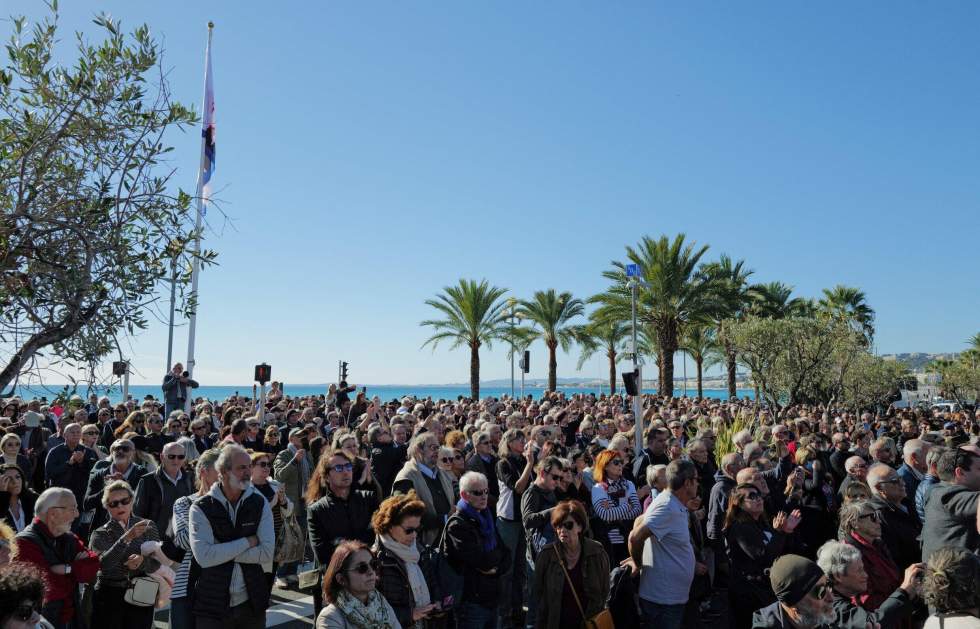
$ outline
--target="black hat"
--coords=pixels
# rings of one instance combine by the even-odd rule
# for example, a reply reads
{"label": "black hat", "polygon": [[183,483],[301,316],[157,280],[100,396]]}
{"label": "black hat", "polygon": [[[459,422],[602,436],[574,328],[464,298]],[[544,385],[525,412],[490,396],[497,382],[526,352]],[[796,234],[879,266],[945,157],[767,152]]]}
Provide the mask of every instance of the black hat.
{"label": "black hat", "polygon": [[804,557],[790,554],[782,556],[774,562],[770,571],[770,579],[773,591],[780,602],[791,606],[796,604],[808,594],[824,574],[816,563]]}

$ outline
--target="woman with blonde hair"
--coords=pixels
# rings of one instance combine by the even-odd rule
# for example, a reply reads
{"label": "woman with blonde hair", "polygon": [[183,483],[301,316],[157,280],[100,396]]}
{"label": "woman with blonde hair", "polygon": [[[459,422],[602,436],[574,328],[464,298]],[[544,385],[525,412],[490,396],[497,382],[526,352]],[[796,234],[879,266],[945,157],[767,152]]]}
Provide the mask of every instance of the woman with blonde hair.
{"label": "woman with blonde hair", "polygon": [[621,453],[613,450],[604,450],[596,457],[593,472],[594,483],[591,496],[594,512],[598,522],[604,530],[596,530],[596,537],[606,549],[611,563],[617,565],[628,556],[627,541],[635,518],[641,514],[641,508],[636,489],[632,482],[623,477],[623,470],[626,463]]}
{"label": "woman with blonde hair", "polygon": [[146,416],[144,412],[140,411],[134,411],[129,414],[121,425],[113,432],[116,439],[129,438],[124,436],[128,433],[135,433],[143,436],[146,432]]}

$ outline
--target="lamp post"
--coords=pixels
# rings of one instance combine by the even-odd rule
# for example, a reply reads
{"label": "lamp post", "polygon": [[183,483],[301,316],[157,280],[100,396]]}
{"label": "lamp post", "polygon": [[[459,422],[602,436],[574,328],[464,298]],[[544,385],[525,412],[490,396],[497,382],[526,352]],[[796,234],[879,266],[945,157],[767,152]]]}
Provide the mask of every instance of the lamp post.
{"label": "lamp post", "polygon": [[514,338],[514,334],[517,299],[512,297],[507,300],[510,311],[511,350],[510,355],[510,369],[511,391],[511,398],[513,401],[515,394],[515,378],[514,355],[515,351]]}
{"label": "lamp post", "polygon": [[635,446],[636,452],[640,452],[643,446],[642,389],[643,384],[641,367],[638,360],[637,347],[637,308],[638,290],[640,283],[648,284],[640,278],[640,269],[638,264],[628,264],[625,269],[631,289],[632,341],[632,358],[634,370],[637,374],[637,395],[633,398],[634,431]]}

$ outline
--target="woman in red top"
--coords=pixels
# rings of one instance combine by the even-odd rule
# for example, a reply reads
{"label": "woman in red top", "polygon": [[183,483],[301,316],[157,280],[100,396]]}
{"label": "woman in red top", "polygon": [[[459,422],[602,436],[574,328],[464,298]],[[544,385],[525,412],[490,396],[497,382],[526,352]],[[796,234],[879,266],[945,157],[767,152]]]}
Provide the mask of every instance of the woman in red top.
{"label": "woman in red top", "polygon": [[902,573],[891,557],[881,538],[881,527],[877,513],[868,501],[860,500],[848,504],[841,508],[839,515],[841,541],[855,547],[860,551],[865,571],[868,577],[868,590],[858,597],[857,602],[868,612],[876,610],[902,583]]}

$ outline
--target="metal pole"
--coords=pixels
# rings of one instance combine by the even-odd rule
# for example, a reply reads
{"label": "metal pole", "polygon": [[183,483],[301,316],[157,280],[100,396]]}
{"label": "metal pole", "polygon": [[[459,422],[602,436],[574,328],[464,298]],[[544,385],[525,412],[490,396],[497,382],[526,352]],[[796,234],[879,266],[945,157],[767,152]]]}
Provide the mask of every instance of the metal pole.
{"label": "metal pole", "polygon": [[683,397],[687,397],[688,393],[687,388],[687,381],[686,360],[686,356],[687,356],[686,352],[682,352],[683,364],[684,385],[683,386]]}
{"label": "metal pole", "polygon": [[637,302],[638,280],[633,277],[631,291],[632,329],[632,352],[634,371],[638,372],[637,385],[637,394],[633,400],[635,451],[640,452],[643,446],[642,437],[642,390],[643,386],[642,377],[642,371],[638,361],[637,346]]}
{"label": "metal pole", "polygon": [[129,364],[127,360],[126,365],[126,370],[123,376],[123,401],[124,405],[128,400],[129,380]]}
{"label": "metal pole", "polygon": [[514,359],[514,354],[516,350],[513,340],[514,324],[514,311],[512,307],[510,320],[511,336],[511,344],[512,348],[510,360],[511,378],[511,398],[513,399],[515,395],[515,382]]}
{"label": "metal pole", "polygon": [[170,309],[169,314],[168,337],[167,363],[164,372],[168,373],[173,365],[172,361],[174,328],[175,302],[176,274],[176,257],[173,257],[171,263],[172,269],[171,274]]}
{"label": "metal pole", "polygon": [[264,425],[266,394],[266,384],[261,382],[260,391],[260,402],[259,407],[258,414],[260,425]]}
{"label": "metal pole", "polygon": [[522,367],[521,374],[521,398],[523,401],[525,394],[525,373],[523,368]]}

